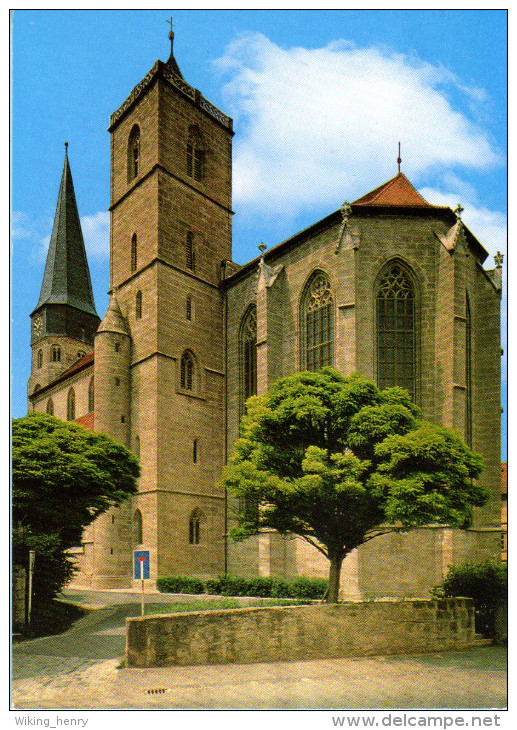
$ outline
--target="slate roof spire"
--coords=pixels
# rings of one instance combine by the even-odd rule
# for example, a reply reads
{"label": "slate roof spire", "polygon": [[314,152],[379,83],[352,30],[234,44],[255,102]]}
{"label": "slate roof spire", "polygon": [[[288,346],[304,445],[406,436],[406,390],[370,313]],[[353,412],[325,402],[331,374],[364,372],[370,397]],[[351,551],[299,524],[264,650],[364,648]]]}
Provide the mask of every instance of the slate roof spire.
{"label": "slate roof spire", "polygon": [[68,305],[97,317],[94,301],[89,270],[68,157],[68,143],[65,141],[65,157],[55,216],[40,295],[36,310],[47,304],[61,304]]}

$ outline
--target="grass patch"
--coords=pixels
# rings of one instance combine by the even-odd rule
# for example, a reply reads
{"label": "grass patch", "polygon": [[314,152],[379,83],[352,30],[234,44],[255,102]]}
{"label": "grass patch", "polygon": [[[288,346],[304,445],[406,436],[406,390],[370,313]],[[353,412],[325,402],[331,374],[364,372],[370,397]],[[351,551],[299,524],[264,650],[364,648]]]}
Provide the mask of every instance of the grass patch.
{"label": "grass patch", "polygon": [[202,601],[198,600],[174,603],[160,604],[151,604],[145,607],[145,615],[169,614],[183,612],[194,612],[252,607],[278,606],[301,605],[307,605],[313,602],[308,600],[284,599],[278,599],[247,601],[245,604],[235,598],[228,597],[223,599],[210,599]]}

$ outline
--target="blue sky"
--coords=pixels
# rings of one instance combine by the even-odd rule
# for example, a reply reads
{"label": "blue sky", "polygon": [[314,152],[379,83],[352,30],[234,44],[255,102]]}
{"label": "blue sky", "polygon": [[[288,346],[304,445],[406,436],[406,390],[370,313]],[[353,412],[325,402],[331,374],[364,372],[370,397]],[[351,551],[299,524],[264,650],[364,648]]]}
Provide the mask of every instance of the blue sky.
{"label": "blue sky", "polygon": [[[234,259],[241,264],[255,256],[261,240],[270,247],[395,175],[398,140],[402,141],[402,169],[430,202],[464,207],[463,219],[491,254],[485,266],[492,269],[495,251],[506,251],[506,12],[502,10],[174,10],[175,55],[185,79],[234,119]],[[169,51],[167,10],[15,10],[12,19],[12,350],[16,367],[12,367],[12,413],[15,418],[26,413],[26,384],[30,369],[30,313],[37,303],[62,169],[65,140],[69,142],[69,155],[90,265],[96,305],[101,318],[106,310],[108,282],[109,118],[159,57],[166,61]]]}

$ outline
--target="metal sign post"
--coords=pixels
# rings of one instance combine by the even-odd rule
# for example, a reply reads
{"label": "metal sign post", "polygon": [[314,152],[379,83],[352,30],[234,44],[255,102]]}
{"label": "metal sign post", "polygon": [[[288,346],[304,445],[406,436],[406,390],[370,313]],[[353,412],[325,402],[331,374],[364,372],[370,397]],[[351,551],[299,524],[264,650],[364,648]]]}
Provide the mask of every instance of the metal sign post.
{"label": "metal sign post", "polygon": [[35,550],[29,550],[29,564],[28,587],[28,597],[27,618],[27,622],[30,626],[31,621],[32,605],[32,590],[33,578],[35,559]]}
{"label": "metal sign post", "polygon": [[150,579],[150,555],[148,550],[138,550],[134,552],[134,576],[135,580],[141,579],[141,616],[144,617],[145,613],[145,579]]}

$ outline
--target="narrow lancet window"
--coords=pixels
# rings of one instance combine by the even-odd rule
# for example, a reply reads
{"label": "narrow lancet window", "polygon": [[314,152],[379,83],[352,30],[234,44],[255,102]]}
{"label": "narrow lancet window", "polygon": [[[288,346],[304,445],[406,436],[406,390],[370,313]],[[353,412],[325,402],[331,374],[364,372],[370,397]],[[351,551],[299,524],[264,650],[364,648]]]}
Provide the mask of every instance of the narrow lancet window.
{"label": "narrow lancet window", "polygon": [[240,329],[239,347],[240,351],[240,364],[241,396],[241,409],[243,409],[244,404],[249,397],[257,394],[257,353],[256,349],[257,341],[257,318],[255,305],[250,305],[243,318]]}
{"label": "narrow lancet window", "polygon": [[128,182],[130,182],[137,177],[139,173],[140,157],[140,131],[138,125],[134,125],[129,136],[128,143]]}
{"label": "narrow lancet window", "polygon": [[67,402],[67,420],[71,421],[75,419],[75,392],[73,388],[68,391]]}
{"label": "narrow lancet window", "polygon": [[181,370],[180,375],[181,388],[185,390],[193,390],[194,382],[194,360],[190,352],[187,351],[182,354],[180,369]]}

